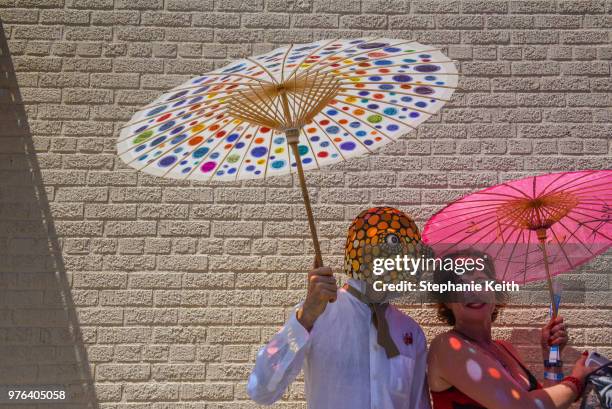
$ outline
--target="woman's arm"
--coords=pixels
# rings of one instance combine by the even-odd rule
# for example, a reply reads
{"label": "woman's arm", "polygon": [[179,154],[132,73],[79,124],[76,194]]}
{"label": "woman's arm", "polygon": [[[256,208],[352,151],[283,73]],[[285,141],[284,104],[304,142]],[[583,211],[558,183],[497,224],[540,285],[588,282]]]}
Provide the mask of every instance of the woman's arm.
{"label": "woman's arm", "polygon": [[[565,409],[569,407],[578,395],[570,385],[563,383],[544,389],[527,392],[506,371],[498,362],[486,354],[478,347],[450,333],[446,333],[436,337],[431,345],[429,355],[429,376],[433,377],[430,384],[448,384],[454,386],[462,392],[482,405],[490,409]],[[579,371],[574,373],[582,381],[588,372],[583,373]],[[577,362],[577,369],[581,364],[584,369],[584,357]]]}

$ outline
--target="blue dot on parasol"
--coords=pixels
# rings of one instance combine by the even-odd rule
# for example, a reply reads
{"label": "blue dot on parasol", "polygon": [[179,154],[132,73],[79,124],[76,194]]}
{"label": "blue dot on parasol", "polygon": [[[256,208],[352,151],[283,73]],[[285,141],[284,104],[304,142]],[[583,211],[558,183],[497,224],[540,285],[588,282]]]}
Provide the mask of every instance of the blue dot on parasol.
{"label": "blue dot on parasol", "polygon": [[340,148],[343,150],[350,151],[354,150],[356,148],[356,144],[355,143],[351,141],[347,141],[340,144]]}
{"label": "blue dot on parasol", "polygon": [[251,155],[255,157],[263,157],[268,151],[266,147],[260,146],[261,147],[257,147],[251,150]]}
{"label": "blue dot on parasol", "polygon": [[428,64],[426,65],[419,65],[414,67],[414,70],[420,72],[432,72],[439,71],[441,67],[436,65]]}
{"label": "blue dot on parasol", "polygon": [[175,163],[177,160],[177,158],[175,156],[171,155],[170,156],[166,156],[159,160],[158,164],[162,167],[168,167]]}
{"label": "blue dot on parasol", "polygon": [[363,43],[358,45],[357,47],[361,49],[369,49],[380,48],[385,47],[389,45],[388,43],[376,42],[372,42],[370,43]]}
{"label": "blue dot on parasol", "polygon": [[[164,111],[167,107],[166,105],[162,105],[153,109],[147,113],[147,116],[150,116],[155,115]],[[138,129],[136,132],[140,132]]]}

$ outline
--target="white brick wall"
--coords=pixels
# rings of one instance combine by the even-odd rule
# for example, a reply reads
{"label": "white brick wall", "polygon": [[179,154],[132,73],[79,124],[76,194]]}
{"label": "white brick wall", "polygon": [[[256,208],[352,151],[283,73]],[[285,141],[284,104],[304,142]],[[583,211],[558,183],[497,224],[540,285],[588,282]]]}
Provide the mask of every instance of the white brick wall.
{"label": "white brick wall", "polygon": [[[308,176],[326,262],[338,270],[348,223],[363,207],[381,204],[395,205],[417,217],[420,225],[448,201],[479,188],[524,175],[586,168],[611,169],[612,105],[610,71],[612,55],[612,1],[573,1],[239,0],[0,0],[0,18],[4,23],[3,66],[11,61],[15,71],[0,83],[13,90],[0,95],[0,384],[70,383],[71,404],[40,404],[40,408],[167,409],[253,408],[243,389],[257,349],[282,324],[289,308],[304,296],[304,272],[312,263],[312,251],[297,182],[288,177],[215,186],[156,179],[130,170],[115,156],[115,141],[119,128],[137,108],[169,88],[232,59],[266,51],[284,43],[369,34],[413,39],[441,47],[460,64],[461,88],[443,111],[402,142],[387,146],[376,155],[347,162]],[[612,354],[610,271],[612,258],[607,254],[567,279],[566,298],[579,301],[584,288],[588,289],[587,302],[563,305],[573,345]],[[495,333],[516,343],[532,364],[540,360],[534,341],[546,309],[515,307],[504,310]],[[431,337],[443,329],[431,308],[406,306]],[[278,408],[303,408],[303,384],[296,382]],[[20,132],[16,124],[26,121],[31,132]]]}

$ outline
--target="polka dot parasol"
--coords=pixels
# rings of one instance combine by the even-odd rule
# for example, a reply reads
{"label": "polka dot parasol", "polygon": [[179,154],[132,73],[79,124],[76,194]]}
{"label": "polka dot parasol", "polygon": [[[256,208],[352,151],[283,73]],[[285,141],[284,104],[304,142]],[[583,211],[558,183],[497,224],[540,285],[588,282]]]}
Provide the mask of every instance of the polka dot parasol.
{"label": "polka dot parasol", "polygon": [[[457,71],[454,63],[438,49],[409,40],[378,38],[363,38],[348,40],[328,39],[306,44],[286,46],[262,55],[241,59],[219,69],[194,78],[161,96],[136,113],[122,128],[117,143],[118,154],[125,163],[136,169],[152,175],[183,180],[216,181],[232,181],[298,173],[314,238],[316,239],[303,172],[369,153],[411,131],[438,111],[450,98],[457,84]],[[319,259],[318,245],[314,244]]]}

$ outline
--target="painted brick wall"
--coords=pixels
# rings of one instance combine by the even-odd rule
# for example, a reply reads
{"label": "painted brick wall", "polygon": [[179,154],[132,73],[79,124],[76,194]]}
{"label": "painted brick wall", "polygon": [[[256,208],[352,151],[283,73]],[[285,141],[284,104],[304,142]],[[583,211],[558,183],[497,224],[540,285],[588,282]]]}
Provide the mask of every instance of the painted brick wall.
{"label": "painted brick wall", "polygon": [[[508,179],[550,171],[611,168],[612,109],[611,82],[612,1],[589,1],[227,0],[0,0],[0,18],[4,23],[0,138],[0,384],[70,383],[71,405],[61,404],[60,408],[153,409],[254,408],[245,395],[245,382],[259,345],[279,328],[291,306],[304,297],[305,269],[311,265],[311,247],[296,182],[289,177],[227,185],[202,185],[155,179],[128,169],[115,155],[114,143],[120,127],[138,107],[173,86],[232,59],[270,50],[279,44],[370,34],[417,40],[442,47],[460,65],[461,88],[441,113],[403,140],[371,156],[308,175],[327,263],[339,268],[346,226],[362,207],[379,204],[395,205],[415,216],[421,224],[444,203],[470,191]],[[587,303],[564,307],[573,345],[612,354],[610,271],[611,255],[599,259],[567,279],[566,293],[588,289]],[[534,343],[545,309],[516,307],[504,310],[495,333],[516,342],[532,363],[540,358]],[[406,306],[430,336],[442,330],[431,309]],[[294,383],[278,408],[303,408],[303,383]]]}

